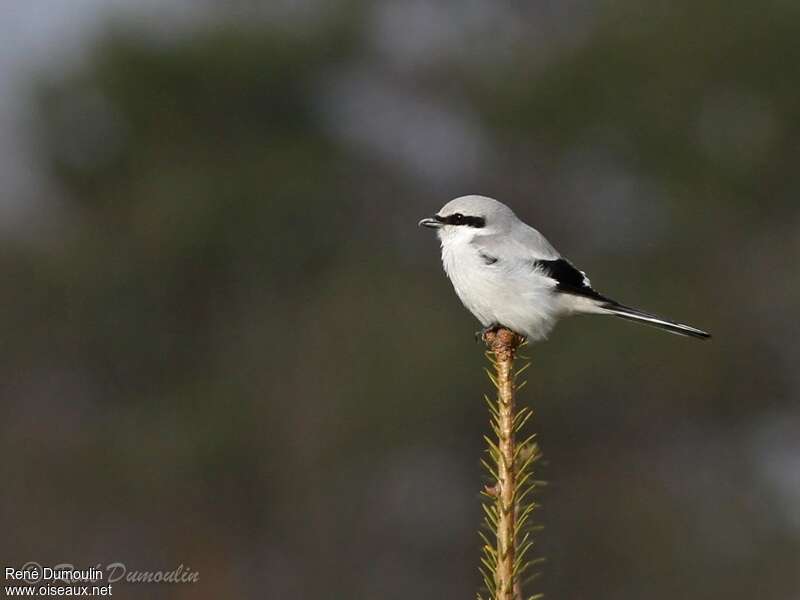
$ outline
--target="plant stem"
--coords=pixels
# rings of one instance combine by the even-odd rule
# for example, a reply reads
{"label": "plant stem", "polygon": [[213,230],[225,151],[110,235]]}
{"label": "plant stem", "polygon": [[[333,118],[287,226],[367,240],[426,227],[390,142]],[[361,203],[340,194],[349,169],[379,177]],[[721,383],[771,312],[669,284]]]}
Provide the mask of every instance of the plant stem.
{"label": "plant stem", "polygon": [[516,581],[517,527],[517,476],[515,428],[516,409],[515,400],[514,364],[516,353],[522,338],[509,330],[501,329],[485,334],[484,340],[494,356],[494,376],[498,392],[496,429],[499,458],[497,462],[497,479],[493,490],[496,512],[496,560],[494,578],[495,585],[494,596],[495,600],[518,600],[520,596],[520,584]]}

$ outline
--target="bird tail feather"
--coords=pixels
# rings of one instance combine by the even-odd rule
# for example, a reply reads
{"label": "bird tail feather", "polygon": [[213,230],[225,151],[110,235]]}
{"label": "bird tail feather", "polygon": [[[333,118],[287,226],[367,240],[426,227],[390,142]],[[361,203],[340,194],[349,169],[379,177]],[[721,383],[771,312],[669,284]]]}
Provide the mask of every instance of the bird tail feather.
{"label": "bird tail feather", "polygon": [[679,335],[701,339],[707,339],[711,337],[709,333],[691,326],[671,321],[646,312],[631,308],[610,300],[601,305],[605,313],[624,319],[649,325]]}

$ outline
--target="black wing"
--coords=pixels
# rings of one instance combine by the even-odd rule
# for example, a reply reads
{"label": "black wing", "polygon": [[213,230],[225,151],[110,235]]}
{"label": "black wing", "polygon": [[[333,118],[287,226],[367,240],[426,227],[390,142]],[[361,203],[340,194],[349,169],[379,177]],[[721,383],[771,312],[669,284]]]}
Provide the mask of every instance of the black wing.
{"label": "black wing", "polygon": [[584,273],[573,266],[570,262],[562,258],[554,260],[539,260],[535,261],[535,266],[544,274],[557,282],[556,289],[563,293],[581,296],[601,301],[607,301],[609,300],[597,292],[592,288]]}

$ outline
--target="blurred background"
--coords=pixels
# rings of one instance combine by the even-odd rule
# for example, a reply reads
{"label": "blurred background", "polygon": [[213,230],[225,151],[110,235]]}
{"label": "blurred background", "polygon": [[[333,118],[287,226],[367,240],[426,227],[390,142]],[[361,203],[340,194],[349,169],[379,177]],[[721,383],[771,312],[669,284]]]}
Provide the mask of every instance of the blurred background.
{"label": "blurred background", "polygon": [[552,599],[800,599],[800,278],[800,84],[800,4],[780,0],[759,4],[718,0],[658,2],[327,1],[49,0],[0,6],[0,392],[1,564],[123,562],[132,570],[171,570],[182,564],[201,574],[196,585],[118,586],[115,598],[469,599],[478,589],[482,433],[487,429],[483,348],[471,338],[478,325],[460,305],[441,269],[436,239],[415,224],[455,196],[478,192],[504,200],[590,274],[597,288],[620,300],[710,330],[715,339],[703,344],[613,319],[578,317],[560,324],[549,342],[531,347],[530,383],[520,400],[536,409],[533,424],[544,453],[538,555],[548,559],[532,589]]}

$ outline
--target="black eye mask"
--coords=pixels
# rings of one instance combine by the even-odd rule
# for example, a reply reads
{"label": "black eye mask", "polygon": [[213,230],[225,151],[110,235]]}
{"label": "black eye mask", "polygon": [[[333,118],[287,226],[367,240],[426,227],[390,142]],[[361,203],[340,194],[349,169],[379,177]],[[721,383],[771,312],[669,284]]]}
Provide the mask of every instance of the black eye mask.
{"label": "black eye mask", "polygon": [[456,213],[444,217],[437,215],[434,218],[439,222],[446,225],[463,226],[467,226],[475,228],[483,228],[485,225],[485,219],[481,217],[465,216],[460,213]]}

